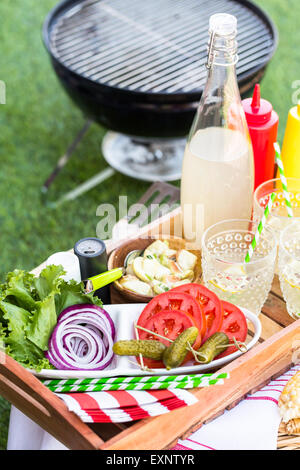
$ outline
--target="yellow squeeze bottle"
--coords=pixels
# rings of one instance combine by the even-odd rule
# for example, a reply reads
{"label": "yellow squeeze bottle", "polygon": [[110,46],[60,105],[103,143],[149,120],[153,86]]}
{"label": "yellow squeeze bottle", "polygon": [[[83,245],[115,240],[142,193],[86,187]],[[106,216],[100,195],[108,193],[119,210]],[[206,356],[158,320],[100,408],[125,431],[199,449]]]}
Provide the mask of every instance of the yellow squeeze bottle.
{"label": "yellow squeeze bottle", "polygon": [[[281,154],[283,162],[286,177],[300,178],[300,101],[297,106],[290,109],[288,116],[286,129],[282,146],[282,150]],[[300,181],[299,183],[299,187],[293,189],[300,190]],[[277,176],[279,179],[279,172],[277,172]]]}

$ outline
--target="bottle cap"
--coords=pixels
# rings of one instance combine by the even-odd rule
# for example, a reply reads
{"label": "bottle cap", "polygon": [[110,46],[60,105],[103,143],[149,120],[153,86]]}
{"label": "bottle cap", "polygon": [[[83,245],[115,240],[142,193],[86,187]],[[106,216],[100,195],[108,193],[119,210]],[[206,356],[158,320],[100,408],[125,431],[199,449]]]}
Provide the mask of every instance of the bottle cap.
{"label": "bottle cap", "polygon": [[223,36],[225,36],[235,34],[236,34],[237,30],[237,20],[235,16],[229,14],[223,13],[218,13],[211,16],[210,15],[209,26],[209,32]]}
{"label": "bottle cap", "polygon": [[[223,55],[226,50],[228,55],[228,53],[233,56],[231,62],[233,65],[237,63],[238,57],[236,53],[237,51],[237,43],[235,39],[237,32],[237,20],[235,16],[229,14],[223,13],[218,13],[210,16],[209,23],[209,28],[210,38],[208,46],[208,53],[206,67],[210,69],[214,58],[213,49],[220,49],[223,53]],[[228,65],[228,58],[225,64],[222,60],[217,64],[221,65]]]}
{"label": "bottle cap", "polygon": [[267,122],[271,119],[273,109],[272,104],[268,101],[260,97],[260,85],[256,83],[254,90],[253,97],[245,99],[242,102],[248,125],[253,126],[265,124]]}
{"label": "bottle cap", "polygon": [[298,121],[300,121],[300,100],[297,105],[291,108],[289,114],[291,114],[291,118],[296,119]]}
{"label": "bottle cap", "polygon": [[[293,106],[289,111],[287,121],[284,137],[283,141],[281,155],[282,153],[282,159],[285,171],[285,176],[288,178],[292,177],[296,178],[300,178],[300,101],[297,105]],[[300,185],[297,184],[294,189],[300,190]]]}
{"label": "bottle cap", "polygon": [[[100,239],[93,237],[89,237],[79,240],[74,247],[74,253],[79,259],[81,274],[81,278],[85,280],[98,275],[107,271],[107,255],[105,243]],[[100,297],[104,304],[110,303],[110,293],[108,285],[104,285],[101,289],[97,289],[95,293],[96,296]]]}

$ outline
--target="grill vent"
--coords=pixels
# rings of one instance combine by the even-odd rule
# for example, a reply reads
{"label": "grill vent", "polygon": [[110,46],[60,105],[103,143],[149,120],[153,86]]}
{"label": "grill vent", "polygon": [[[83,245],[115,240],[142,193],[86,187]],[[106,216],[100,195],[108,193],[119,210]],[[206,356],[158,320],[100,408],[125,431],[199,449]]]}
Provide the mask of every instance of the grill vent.
{"label": "grill vent", "polygon": [[206,77],[206,70],[204,66],[206,59],[208,35],[208,22],[210,15],[220,11],[234,14],[238,20],[238,47],[239,60],[237,68],[238,77],[260,66],[268,61],[274,49],[274,36],[272,30],[254,9],[249,9],[246,3],[229,0],[129,0],[84,0],[63,11],[51,25],[50,48],[55,58],[72,71],[95,82],[126,90],[151,93],[194,93],[202,90]]}

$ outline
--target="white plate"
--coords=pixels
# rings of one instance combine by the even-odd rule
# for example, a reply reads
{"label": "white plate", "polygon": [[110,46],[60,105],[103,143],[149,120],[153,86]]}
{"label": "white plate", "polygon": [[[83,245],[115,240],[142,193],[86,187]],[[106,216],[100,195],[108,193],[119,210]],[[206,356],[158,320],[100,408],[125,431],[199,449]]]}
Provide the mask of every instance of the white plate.
{"label": "white plate", "polygon": [[[233,360],[242,354],[239,350],[232,354],[222,358],[215,360],[208,364],[203,365],[194,365],[191,361],[178,368],[175,368],[169,371],[164,368],[156,369],[151,372],[147,372],[141,371],[136,361],[135,357],[115,356],[109,367],[102,371],[94,371],[58,370],[44,369],[38,373],[31,371],[39,377],[55,379],[92,378],[123,376],[158,375],[163,375],[193,373],[203,372],[212,369],[218,368]],[[116,330],[116,341],[120,340],[133,339],[134,335],[133,325],[140,315],[146,304],[116,304],[104,306],[105,310],[109,313],[115,324]],[[260,337],[261,331],[261,324],[257,316],[246,309],[241,308],[246,317],[254,325],[254,335],[247,345],[248,350],[254,346]],[[136,362],[136,366],[130,361]]]}

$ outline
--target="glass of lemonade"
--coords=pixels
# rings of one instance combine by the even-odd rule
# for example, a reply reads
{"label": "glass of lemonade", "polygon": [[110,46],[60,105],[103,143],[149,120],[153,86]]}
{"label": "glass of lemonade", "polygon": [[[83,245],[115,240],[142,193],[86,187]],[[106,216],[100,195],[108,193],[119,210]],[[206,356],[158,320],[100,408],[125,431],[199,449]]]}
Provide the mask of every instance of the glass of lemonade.
{"label": "glass of lemonade", "polygon": [[269,200],[270,194],[275,191],[277,197],[273,204],[271,212],[267,220],[267,225],[273,228],[279,243],[280,234],[284,228],[292,222],[298,219],[300,222],[300,178],[287,178],[287,185],[290,196],[293,213],[293,218],[288,218],[282,187],[281,180],[278,178],[266,181],[256,188],[254,195],[254,202],[253,206],[254,214],[254,220],[259,221]]}
{"label": "glass of lemonade", "polygon": [[295,319],[300,319],[300,221],[297,221],[292,224],[287,226],[281,233],[279,245],[279,273],[281,289],[287,305],[287,308],[289,315]]}
{"label": "glass of lemonade", "polygon": [[246,308],[258,316],[270,290],[274,274],[274,270],[277,251],[277,241],[273,230],[268,227],[264,228],[250,262],[245,264],[244,260],[254,235],[257,229],[257,223],[250,220],[231,219],[219,222],[208,228],[204,233],[202,239],[202,267],[204,284],[221,298],[238,306]]}

